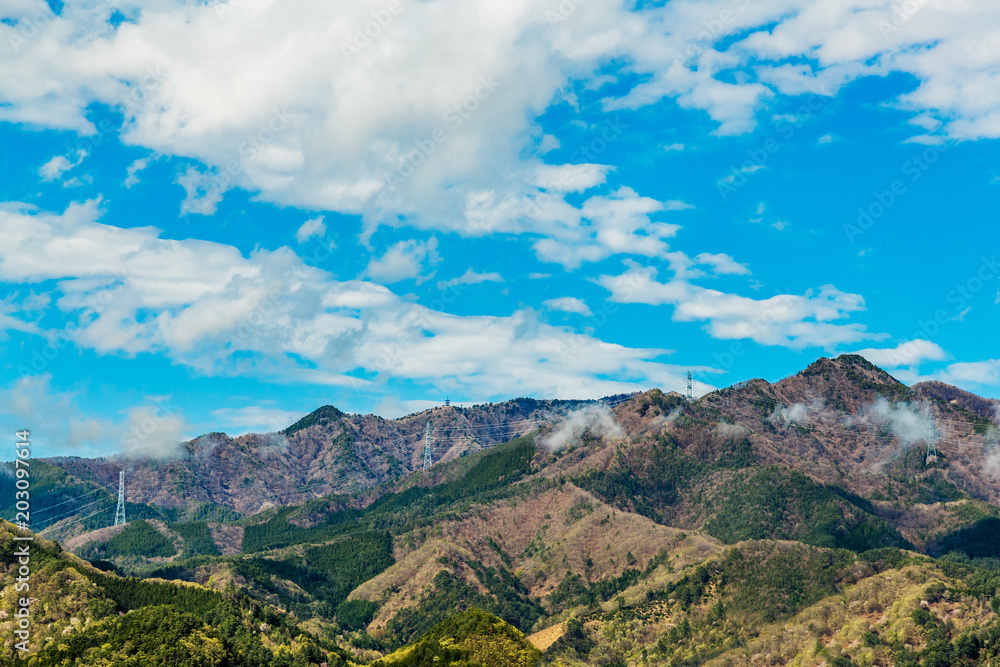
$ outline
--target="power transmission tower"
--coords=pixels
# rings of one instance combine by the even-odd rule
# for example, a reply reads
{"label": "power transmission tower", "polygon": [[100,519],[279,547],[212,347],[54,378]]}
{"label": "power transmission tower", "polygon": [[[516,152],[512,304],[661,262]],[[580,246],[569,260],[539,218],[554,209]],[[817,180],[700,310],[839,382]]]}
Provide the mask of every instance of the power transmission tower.
{"label": "power transmission tower", "polygon": [[[936,441],[930,438],[927,442],[927,453],[925,459],[925,464],[928,462],[932,462],[937,460],[937,454]],[[931,459],[932,455],[935,458]]]}
{"label": "power transmission tower", "polygon": [[426,426],[425,437],[425,444],[423,458],[423,469],[425,470],[429,468],[433,463],[431,443],[431,426],[429,421]]}
{"label": "power transmission tower", "polygon": [[686,396],[688,401],[693,401],[693,380],[692,373],[688,370],[686,377]]}
{"label": "power transmission tower", "polygon": [[114,525],[126,524],[125,513],[124,479],[124,470],[120,470],[119,484],[118,501]]}

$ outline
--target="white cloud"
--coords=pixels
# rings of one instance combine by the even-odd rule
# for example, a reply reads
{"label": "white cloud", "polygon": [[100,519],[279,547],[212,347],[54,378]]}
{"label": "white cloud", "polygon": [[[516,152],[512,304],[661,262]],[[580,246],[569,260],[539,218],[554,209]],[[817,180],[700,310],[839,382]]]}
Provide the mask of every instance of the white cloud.
{"label": "white cloud", "polygon": [[391,283],[420,277],[426,265],[435,263],[440,260],[437,251],[437,240],[433,237],[426,241],[408,240],[398,242],[389,247],[381,257],[372,259],[364,274],[375,280]]}
{"label": "white cloud", "polygon": [[706,322],[704,328],[712,337],[720,339],[751,339],[763,345],[778,345],[799,349],[812,346],[825,348],[884,336],[867,333],[863,325],[837,322],[865,309],[863,296],[843,292],[830,285],[821,286],[818,292],[810,289],[803,295],[784,294],[761,300],[704,288],[689,282],[686,268],[692,260],[676,252],[671,267],[675,273],[674,279],[664,282],[655,281],[658,271],[655,267],[644,267],[630,260],[626,261],[627,271],[619,276],[602,275],[594,281],[611,292],[611,300],[622,303],[637,303],[674,306],[673,320],[685,322],[698,321]]}
{"label": "white cloud", "polygon": [[272,433],[282,430],[304,416],[303,413],[259,406],[247,406],[240,408],[224,408],[213,410],[211,413],[221,425],[236,430],[231,434],[237,436],[252,432],[261,433]]}
{"label": "white cloud", "polygon": [[[668,97],[684,108],[705,111],[719,135],[746,132],[755,128],[756,115],[778,97],[812,92],[824,99],[854,80],[897,72],[911,75],[917,86],[897,100],[927,141],[1000,137],[1000,54],[994,34],[1000,4],[983,2],[933,2],[900,22],[890,0],[844,0],[827,4],[797,0],[674,0],[631,12],[629,3],[575,3],[566,21],[549,22],[543,7],[529,1],[445,0],[406,3],[403,12],[362,50],[347,59],[343,47],[383,4],[375,0],[202,3],[168,0],[116,3],[113,7],[136,19],[110,26],[108,2],[69,3],[54,17],[41,0],[24,0],[1,8],[0,41],[13,47],[0,51],[0,120],[89,134],[98,132],[86,116],[95,103],[112,105],[126,118],[119,137],[128,144],[200,163],[177,177],[186,194],[181,212],[211,215],[229,188],[242,188],[271,203],[363,215],[368,233],[378,224],[407,225],[480,236],[499,232],[535,235],[538,257],[570,269],[617,254],[662,257],[677,227],[651,219],[672,205],[621,191],[589,198],[580,207],[562,195],[605,184],[610,168],[588,157],[585,164],[545,164],[545,154],[559,143],[541,132],[536,120],[578,82],[594,90],[611,80],[640,82],[609,93],[603,104],[608,111],[640,108]],[[627,134],[628,113],[621,122],[611,113],[608,127],[588,127],[593,139]],[[51,18],[29,40],[23,37],[38,10]],[[43,167],[44,174],[59,174],[70,161],[65,156]],[[564,185],[550,177],[559,171],[575,173],[575,183]],[[722,182],[762,167],[748,164]]]}
{"label": "white cloud", "polygon": [[[727,0],[674,0],[633,11],[629,3],[574,3],[566,21],[549,21],[544,8],[527,0],[504,2],[501,10],[487,0],[434,0],[405,3],[403,12],[358,52],[344,55],[358,31],[384,3],[375,0],[193,3],[180,0],[68,3],[56,17],[41,0],[24,0],[1,8],[0,41],[13,47],[0,52],[0,120],[89,134],[97,131],[86,115],[94,103],[109,104],[124,113],[123,142],[198,161],[204,166],[185,174],[185,212],[211,213],[227,189],[241,187],[277,204],[363,215],[368,226],[403,223],[473,235],[501,232],[550,234],[553,220],[576,222],[582,213],[553,190],[556,211],[537,218],[524,210],[540,196],[538,173],[563,167],[542,162],[559,141],[540,132],[535,120],[554,102],[573,99],[566,92],[577,81],[593,91],[611,80],[639,82],[603,102],[607,110],[639,108],[669,97],[683,108],[705,111],[716,125],[715,134],[743,133],[755,128],[756,114],[777,97],[811,92],[827,97],[858,78],[900,72],[911,75],[918,86],[896,100],[922,132],[965,139],[1000,136],[1000,54],[993,32],[1000,6],[985,2],[933,2],[900,22],[891,0],[844,0],[832,3],[785,0],[738,3]],[[113,7],[135,19],[113,27],[106,21]],[[25,37],[37,12],[46,12],[46,24]],[[590,184],[607,165],[590,165]],[[204,179],[218,178],[218,187],[204,191]],[[560,262],[589,261],[557,252]]]}
{"label": "white cloud", "polygon": [[542,279],[551,277],[551,274],[547,273],[533,272],[528,274],[528,278],[532,280]]}
{"label": "white cloud", "polygon": [[12,432],[15,428],[31,430],[36,447],[35,455],[46,456],[62,455],[107,456],[116,453],[145,458],[167,458],[176,454],[179,443],[191,436],[189,426],[180,412],[165,397],[149,397],[146,403],[126,409],[119,421],[83,414],[78,407],[80,391],[60,391],[52,388],[50,374],[24,375],[6,387],[0,387],[0,423]]}
{"label": "white cloud", "polygon": [[572,297],[560,297],[543,301],[543,305],[552,310],[578,314],[588,317],[592,315],[592,312],[585,302],[578,298]]}
{"label": "white cloud", "polygon": [[698,264],[709,265],[714,273],[727,275],[728,274],[747,275],[751,273],[746,265],[736,262],[730,255],[724,254],[719,254],[701,253],[694,258]]}
{"label": "white cloud", "polygon": [[179,174],[175,182],[183,187],[185,191],[185,198],[182,202],[180,211],[182,215],[193,213],[206,216],[215,214],[218,205],[222,200],[224,193],[217,175],[209,171],[203,171],[190,165],[183,174]]}
{"label": "white cloud", "polygon": [[1000,359],[975,362],[960,362],[948,365],[940,376],[944,381],[955,384],[968,386],[970,384],[997,388],[1000,387]]}
{"label": "white cloud", "polygon": [[127,175],[125,180],[123,183],[124,187],[129,188],[139,183],[139,178],[137,174],[148,167],[150,161],[150,157],[135,159],[127,168]]}
{"label": "white cloud", "polygon": [[767,169],[766,165],[756,164],[750,164],[735,169],[729,174],[718,181],[719,184],[725,184],[730,185],[734,184],[739,177],[753,174],[761,170]]}
{"label": "white cloud", "polygon": [[[78,348],[118,354],[158,353],[207,375],[237,375],[292,382],[315,382],[375,392],[387,381],[430,383],[441,390],[484,398],[517,395],[593,398],[655,386],[677,388],[686,369],[663,363],[664,350],[635,348],[606,343],[592,336],[545,324],[529,308],[504,316],[457,316],[424,307],[368,280],[338,281],[325,271],[306,265],[288,248],[255,251],[247,258],[232,246],[206,241],[160,239],[158,230],[148,227],[120,228],[99,223],[96,203],[70,206],[63,214],[0,208],[0,279],[28,284],[58,281],[53,289],[61,320],[76,323],[71,342]],[[360,369],[368,380],[353,377]]]}
{"label": "white cloud", "polygon": [[817,143],[821,145],[829,144],[836,140],[833,134],[828,133],[818,138]]}
{"label": "white cloud", "polygon": [[890,369],[902,366],[916,366],[926,361],[940,361],[946,359],[948,355],[938,344],[922,339],[915,339],[901,343],[894,348],[882,349],[867,348],[855,352],[877,366]]}
{"label": "white cloud", "polygon": [[671,143],[673,144],[664,145],[663,148],[665,151],[670,152],[676,151],[679,152],[684,150],[685,146],[683,143]]}
{"label": "white cloud", "polygon": [[597,164],[567,164],[565,165],[538,165],[537,170],[537,175],[535,183],[538,187],[550,192],[581,192],[605,183],[610,166]]}
{"label": "white cloud", "polygon": [[496,272],[477,273],[470,267],[462,276],[446,281],[439,281],[437,284],[439,290],[443,290],[453,286],[479,284],[485,282],[504,282],[503,276]]}
{"label": "white cloud", "polygon": [[[561,264],[568,269],[578,268],[583,262],[596,262],[616,254],[631,254],[653,257],[665,254],[669,248],[666,239],[673,237],[679,229],[679,225],[653,221],[650,215],[668,209],[663,203],[639,195],[632,189],[624,187],[608,195],[595,196],[587,199],[579,210],[554,205],[540,210],[534,220],[548,236],[535,242],[533,246],[540,260]],[[675,204],[673,209],[683,208]]]}
{"label": "white cloud", "polygon": [[38,169],[38,173],[44,180],[49,181],[57,179],[64,173],[79,165],[87,156],[87,152],[83,149],[76,151],[75,160],[71,162],[68,156],[59,155],[55,156]]}
{"label": "white cloud", "polygon": [[324,215],[308,220],[302,224],[296,232],[295,237],[298,243],[301,244],[312,238],[321,237],[326,234],[327,228],[324,219]]}

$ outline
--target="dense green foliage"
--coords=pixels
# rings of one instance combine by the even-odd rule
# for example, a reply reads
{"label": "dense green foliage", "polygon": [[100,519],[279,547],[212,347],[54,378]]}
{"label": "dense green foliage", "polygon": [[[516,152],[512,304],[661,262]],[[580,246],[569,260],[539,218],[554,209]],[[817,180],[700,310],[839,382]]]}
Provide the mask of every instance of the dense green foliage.
{"label": "dense green foliage", "polygon": [[535,667],[541,654],[525,640],[523,634],[500,619],[479,609],[472,608],[447,618],[436,625],[401,655],[374,662],[371,667]]}
{"label": "dense green foliage", "polygon": [[144,520],[136,520],[129,523],[127,528],[103,544],[90,543],[81,550],[81,554],[87,557],[110,559],[133,557],[143,557],[147,558],[166,557],[176,555],[176,550],[172,542]]}
{"label": "dense green foliage", "polygon": [[[391,645],[402,645],[425,632],[455,612],[473,608],[483,609],[499,617],[512,626],[525,630],[531,627],[544,612],[537,602],[531,599],[523,584],[506,569],[494,570],[474,560],[465,564],[472,568],[480,582],[486,587],[489,594],[483,594],[448,570],[442,569],[435,575],[433,588],[417,606],[403,609],[394,616],[387,625]],[[459,563],[444,559],[444,563],[455,569],[459,568]]]}
{"label": "dense green foliage", "polygon": [[935,550],[940,553],[946,553],[952,551],[960,551],[972,558],[1000,557],[1000,519],[993,517],[987,517],[948,535],[939,541]]}
{"label": "dense green foliage", "polygon": [[[391,538],[386,532],[364,532],[347,537],[331,544],[306,549],[302,555],[292,555],[282,559],[252,558],[235,561],[233,571],[266,590],[278,595],[290,603],[304,604],[307,599],[292,597],[275,579],[292,581],[321,603],[324,615],[331,616],[354,588],[385,570],[393,563]],[[296,607],[302,613],[309,614],[308,609]]]}
{"label": "dense green foliage", "polygon": [[532,437],[527,436],[470,457],[472,465],[458,479],[433,487],[414,486],[403,491],[384,495],[363,511],[351,508],[340,509],[330,513],[318,524],[308,528],[291,523],[288,518],[297,510],[290,507],[279,510],[267,522],[246,526],[243,539],[243,552],[250,553],[304,543],[326,541],[339,535],[368,530],[396,532],[413,528],[414,522],[427,519],[443,508],[454,509],[457,503],[485,502],[517,493],[509,487],[530,471],[531,462],[536,452]]}
{"label": "dense green foliage", "polygon": [[874,515],[867,503],[839,489],[822,485],[796,471],[769,466],[754,469],[749,475],[736,475],[714,498],[712,517],[704,527],[710,534],[727,543],[753,539],[795,540],[818,546],[862,551],[889,546],[912,548],[885,520]]}
{"label": "dense green foliage", "polygon": [[337,607],[336,614],[337,620],[341,626],[349,630],[356,630],[365,628],[371,621],[374,616],[377,612],[379,607],[378,603],[367,600],[359,599],[357,600],[346,600]]}
{"label": "dense green foliage", "polygon": [[[697,495],[706,532],[729,544],[748,539],[787,539],[822,546],[860,551],[889,546],[912,547],[889,523],[876,515],[870,503],[835,486],[825,486],[796,471],[775,466],[751,466],[753,457],[746,438],[721,438],[715,429],[706,430],[695,417],[681,417],[687,420],[683,448],[673,439],[662,436],[648,446],[620,451],[615,466],[586,474],[575,480],[578,484],[612,504],[668,525],[676,519],[688,495]],[[728,476],[729,481],[707,494],[703,490],[712,476]]]}
{"label": "dense green foliage", "polygon": [[180,535],[184,541],[183,557],[187,558],[199,555],[220,555],[219,550],[212,537],[206,521],[195,521],[193,522],[177,522],[168,524],[169,528]]}
{"label": "dense green foliage", "polygon": [[148,606],[175,604],[188,611],[200,616],[215,608],[221,601],[221,595],[198,586],[182,586],[132,577],[119,577],[107,574],[89,572],[85,575],[92,581],[123,611],[133,610]]}

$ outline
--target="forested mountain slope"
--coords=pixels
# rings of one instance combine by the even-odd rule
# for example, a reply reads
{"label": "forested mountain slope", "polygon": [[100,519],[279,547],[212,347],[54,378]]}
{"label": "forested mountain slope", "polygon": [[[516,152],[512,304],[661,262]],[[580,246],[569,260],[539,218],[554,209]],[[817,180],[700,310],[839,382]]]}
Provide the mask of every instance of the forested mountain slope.
{"label": "forested mountain slope", "polygon": [[[545,419],[522,421],[523,435],[502,443],[503,435],[442,457],[429,470],[371,479],[353,489],[342,474],[336,492],[243,515],[209,500],[178,507],[139,503],[129,527],[80,533],[64,544],[108,570],[182,582],[224,599],[238,592],[244,614],[266,609],[310,633],[317,648],[357,664],[476,665],[504,645],[532,664],[575,666],[742,664],[889,665],[989,664],[995,658],[1000,579],[1000,521],[997,504],[997,424],[983,416],[978,402],[937,386],[909,388],[858,356],[823,359],[781,382],[750,381],[694,400],[654,390],[606,405],[563,405],[508,402],[503,415],[547,414]],[[351,430],[368,421],[322,408],[285,432],[314,462],[330,455],[329,439],[376,443],[375,432]],[[408,467],[418,467],[420,439],[428,419],[436,419],[442,436],[461,412],[444,407],[411,418]],[[47,494],[83,491],[74,472],[51,464],[38,468]],[[232,447],[204,455],[236,470],[251,456]],[[50,636],[90,632],[52,619]],[[545,650],[538,657],[522,643],[528,634]],[[77,461],[74,471],[99,470],[102,463]],[[488,405],[475,415],[502,414]]]}

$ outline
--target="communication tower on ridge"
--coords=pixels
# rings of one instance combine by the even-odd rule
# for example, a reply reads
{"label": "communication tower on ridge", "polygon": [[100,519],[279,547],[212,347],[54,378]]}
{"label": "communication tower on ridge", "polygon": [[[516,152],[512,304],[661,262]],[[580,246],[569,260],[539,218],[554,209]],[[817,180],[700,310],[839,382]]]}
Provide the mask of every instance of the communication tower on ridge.
{"label": "communication tower on ridge", "polygon": [[425,433],[425,444],[423,458],[423,469],[426,470],[433,464],[432,450],[431,445],[431,426],[429,421],[427,422]]}
{"label": "communication tower on ridge", "polygon": [[115,517],[114,526],[126,524],[125,513],[124,478],[124,470],[120,470],[119,482],[118,503]]}
{"label": "communication tower on ridge", "polygon": [[688,370],[686,377],[686,397],[688,401],[693,401],[693,380],[692,373]]}

